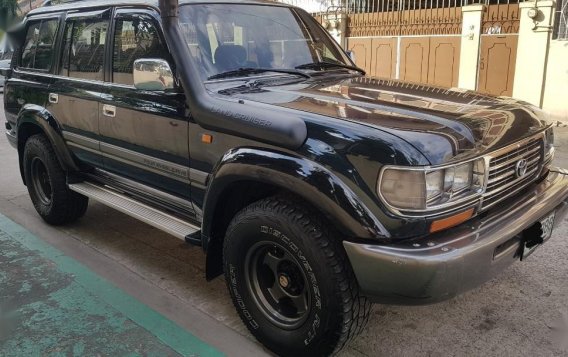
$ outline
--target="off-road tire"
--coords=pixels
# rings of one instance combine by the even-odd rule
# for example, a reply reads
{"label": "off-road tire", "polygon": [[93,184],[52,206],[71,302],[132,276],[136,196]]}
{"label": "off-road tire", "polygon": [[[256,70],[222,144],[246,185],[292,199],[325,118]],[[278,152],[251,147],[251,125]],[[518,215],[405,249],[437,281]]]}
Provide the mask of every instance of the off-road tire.
{"label": "off-road tire", "polygon": [[[366,298],[360,295],[356,279],[337,233],[327,221],[299,200],[275,196],[254,203],[240,211],[233,219],[228,228],[224,242],[224,269],[227,285],[234,304],[243,322],[254,336],[269,349],[281,356],[326,356],[338,352],[355,336],[361,332],[368,320],[372,306]],[[308,279],[310,293],[312,297],[306,320],[294,329],[280,327],[269,318],[253,286],[263,286],[248,283],[252,280],[249,269],[265,269],[264,262],[258,263],[251,268],[247,264],[251,251],[264,242],[274,245],[275,249],[286,248],[299,263],[300,268]]]}
{"label": "off-road tire", "polygon": [[[49,140],[43,134],[38,134],[29,138],[25,144],[23,156],[23,163],[25,179],[29,194],[36,210],[44,221],[52,225],[61,225],[72,222],[83,216],[87,210],[88,204],[88,198],[75,192],[70,190],[67,186],[66,175],[59,162],[55,152]],[[40,171],[45,183],[50,189],[38,189],[38,184],[34,184],[39,176],[38,171]],[[51,191],[47,193],[41,193],[40,191]],[[35,169],[38,166],[43,168]]]}

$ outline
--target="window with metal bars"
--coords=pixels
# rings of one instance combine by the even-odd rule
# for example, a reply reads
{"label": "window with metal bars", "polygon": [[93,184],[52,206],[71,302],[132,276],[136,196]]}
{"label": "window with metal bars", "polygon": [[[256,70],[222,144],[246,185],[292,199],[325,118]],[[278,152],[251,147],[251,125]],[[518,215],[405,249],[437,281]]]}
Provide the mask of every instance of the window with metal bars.
{"label": "window with metal bars", "polygon": [[562,40],[568,40],[568,0],[558,0],[556,13],[555,20],[555,24],[553,32],[553,39]]}

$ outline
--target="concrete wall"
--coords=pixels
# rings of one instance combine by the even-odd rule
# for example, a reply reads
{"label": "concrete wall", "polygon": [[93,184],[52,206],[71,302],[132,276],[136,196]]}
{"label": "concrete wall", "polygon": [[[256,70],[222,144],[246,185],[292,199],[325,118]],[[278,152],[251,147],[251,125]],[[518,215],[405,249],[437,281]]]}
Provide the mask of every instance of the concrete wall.
{"label": "concrete wall", "polygon": [[470,5],[462,7],[462,35],[460,60],[459,75],[459,87],[472,90],[477,88],[480,43],[481,25],[484,7],[483,5]]}
{"label": "concrete wall", "polygon": [[[553,22],[553,10],[556,4],[550,0],[536,2],[528,1],[520,4],[520,24],[515,75],[513,93],[513,97],[524,100],[537,106],[542,107],[543,103],[544,87],[547,58],[547,51],[550,41],[551,33],[551,29]],[[538,15],[534,19],[529,16],[529,11],[534,11],[538,8]]]}
{"label": "concrete wall", "polygon": [[550,44],[545,85],[543,108],[551,114],[555,119],[568,122],[568,41],[563,41],[553,40]]}

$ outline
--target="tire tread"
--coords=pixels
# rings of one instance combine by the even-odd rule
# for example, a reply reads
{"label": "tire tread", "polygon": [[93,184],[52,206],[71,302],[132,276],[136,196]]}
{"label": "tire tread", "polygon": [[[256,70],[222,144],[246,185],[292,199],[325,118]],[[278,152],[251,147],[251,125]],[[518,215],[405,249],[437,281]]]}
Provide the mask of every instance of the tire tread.
{"label": "tire tread", "polygon": [[[326,264],[333,273],[333,279],[336,283],[335,295],[342,304],[342,311],[338,311],[341,324],[336,330],[336,334],[321,344],[323,355],[330,355],[338,353],[356,336],[361,333],[368,321],[371,313],[372,305],[365,297],[360,294],[358,284],[338,234],[332,226],[316,211],[298,199],[277,195],[256,202],[246,207],[234,217],[228,228],[226,237],[230,240],[231,232],[238,223],[240,215],[260,214],[269,210],[273,212],[289,216],[294,224],[300,225],[304,232],[309,232],[309,237],[324,254],[327,258]],[[254,334],[249,325],[245,323],[246,327]],[[225,244],[224,249],[229,245]]]}
{"label": "tire tread", "polygon": [[[36,153],[43,153],[42,157],[45,159],[45,164],[49,174],[52,188],[52,206],[46,213],[44,207],[38,207],[39,203],[34,202],[37,211],[47,223],[54,225],[61,225],[73,222],[84,215],[88,206],[88,198],[75,192],[70,190],[67,185],[67,177],[66,173],[62,168],[56,153],[47,137],[42,134],[37,134],[29,138],[25,144],[24,155],[24,164],[27,168],[27,161],[30,155],[39,155]],[[26,172],[26,180],[30,194],[33,201],[33,195],[30,179],[30,173]]]}

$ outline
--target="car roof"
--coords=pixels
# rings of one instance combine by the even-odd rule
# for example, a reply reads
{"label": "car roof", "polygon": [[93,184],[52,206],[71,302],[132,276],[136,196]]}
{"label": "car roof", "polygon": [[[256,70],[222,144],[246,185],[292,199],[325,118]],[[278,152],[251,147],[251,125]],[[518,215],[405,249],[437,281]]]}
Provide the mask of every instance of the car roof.
{"label": "car roof", "polygon": [[[131,6],[152,7],[159,11],[158,0],[84,0],[86,1],[78,0],[51,6],[44,6],[31,11],[27,16],[31,16],[39,14],[43,14],[53,12],[58,12],[70,10],[84,10],[96,8],[116,6]],[[256,4],[291,7],[289,5],[267,0],[235,0],[231,1],[223,0],[210,0],[206,1],[202,0],[180,0],[179,5],[196,4]]]}

